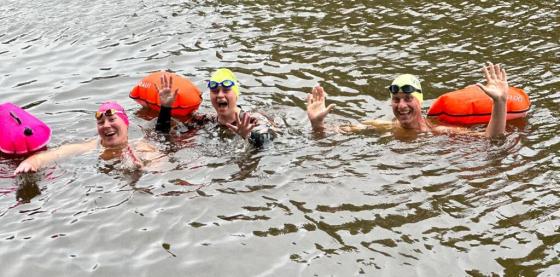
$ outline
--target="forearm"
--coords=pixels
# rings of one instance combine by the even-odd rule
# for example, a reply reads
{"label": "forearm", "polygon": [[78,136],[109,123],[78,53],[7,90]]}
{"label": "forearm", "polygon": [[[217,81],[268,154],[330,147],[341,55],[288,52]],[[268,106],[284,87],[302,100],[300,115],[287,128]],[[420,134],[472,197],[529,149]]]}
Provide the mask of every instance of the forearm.
{"label": "forearm", "polygon": [[507,113],[506,108],[507,99],[497,99],[499,100],[494,100],[493,105],[491,117],[490,121],[487,127],[485,132],[487,137],[494,138],[499,136],[505,134],[506,119]]}
{"label": "forearm", "polygon": [[171,107],[161,106],[160,112],[157,120],[156,127],[156,131],[164,133],[169,133],[171,128]]}
{"label": "forearm", "polygon": [[321,132],[325,130],[325,126],[323,120],[319,121],[315,120],[317,121],[310,121],[312,126],[313,130],[317,132]]}

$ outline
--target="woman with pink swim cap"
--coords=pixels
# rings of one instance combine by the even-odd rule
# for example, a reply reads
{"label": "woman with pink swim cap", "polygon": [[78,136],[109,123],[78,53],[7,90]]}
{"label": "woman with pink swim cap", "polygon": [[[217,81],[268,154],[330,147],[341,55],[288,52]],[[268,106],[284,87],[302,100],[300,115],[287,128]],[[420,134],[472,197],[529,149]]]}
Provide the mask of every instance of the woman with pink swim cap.
{"label": "woman with pink swim cap", "polygon": [[[64,145],[55,149],[33,155],[22,162],[15,170],[15,174],[36,171],[50,162],[70,156],[83,154],[96,149],[100,146],[101,151],[100,156],[102,159],[107,160],[118,158],[127,158],[133,163],[136,168],[142,167],[142,163],[129,144],[128,137],[128,133],[129,119],[123,107],[117,103],[112,101],[108,102],[104,102],[99,108],[95,115],[97,122],[97,129],[99,140],[93,140],[83,143]],[[138,152],[155,152],[155,148],[145,143],[138,143],[134,146]]]}

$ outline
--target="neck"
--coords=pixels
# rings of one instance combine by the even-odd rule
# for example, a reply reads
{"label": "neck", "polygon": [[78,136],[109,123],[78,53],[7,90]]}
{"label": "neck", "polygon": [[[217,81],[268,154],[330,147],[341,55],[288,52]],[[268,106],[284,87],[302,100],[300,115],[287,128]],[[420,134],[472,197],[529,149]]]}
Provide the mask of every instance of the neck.
{"label": "neck", "polygon": [[218,114],[218,123],[222,125],[224,125],[227,123],[237,122],[236,121],[237,115],[239,114],[240,110],[238,107],[235,107],[232,111],[226,114]]}
{"label": "neck", "polygon": [[108,146],[103,143],[103,141],[100,142],[101,146],[103,146],[105,151],[121,151],[126,148],[128,147],[128,137],[125,142],[121,144]]}
{"label": "neck", "polygon": [[399,123],[400,126],[405,129],[414,130],[420,132],[428,132],[430,129],[430,127],[427,121],[420,115],[419,116],[414,122],[413,122],[409,124],[405,124]]}

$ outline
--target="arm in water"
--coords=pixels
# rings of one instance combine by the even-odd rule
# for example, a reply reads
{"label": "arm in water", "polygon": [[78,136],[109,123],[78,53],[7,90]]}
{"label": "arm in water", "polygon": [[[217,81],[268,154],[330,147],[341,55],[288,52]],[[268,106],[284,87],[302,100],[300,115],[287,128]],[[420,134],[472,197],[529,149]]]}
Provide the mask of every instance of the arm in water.
{"label": "arm in water", "polygon": [[73,156],[80,155],[90,151],[97,147],[97,143],[94,139],[86,143],[64,145],[58,148],[35,154],[29,157],[19,164],[14,173],[17,174],[29,172],[35,172],[39,169],[47,165],[52,162],[68,157]]}

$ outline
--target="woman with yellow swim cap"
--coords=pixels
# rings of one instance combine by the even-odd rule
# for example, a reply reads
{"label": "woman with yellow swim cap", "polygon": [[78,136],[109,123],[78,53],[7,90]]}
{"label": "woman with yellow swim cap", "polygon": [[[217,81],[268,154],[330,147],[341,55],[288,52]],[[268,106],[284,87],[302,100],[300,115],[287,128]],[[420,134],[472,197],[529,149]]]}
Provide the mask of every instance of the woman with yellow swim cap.
{"label": "woman with yellow swim cap", "polygon": [[[389,122],[374,120],[363,121],[361,125],[342,127],[342,131],[351,131],[365,129],[369,127],[392,126],[390,127],[421,132],[448,133],[471,133],[467,129],[459,127],[439,126],[434,126],[427,121],[422,115],[421,107],[422,107],[423,96],[420,81],[414,75],[406,74],[397,76],[389,87],[391,95],[391,107],[396,120]],[[506,105],[508,88],[507,75],[504,69],[497,65],[490,63],[482,69],[486,78],[486,85],[477,84],[493,101],[493,108],[491,118],[484,134],[488,137],[496,137],[505,134],[506,116]],[[325,129],[323,121],[327,114],[334,108],[334,103],[325,108],[325,101],[326,95],[322,87],[316,86],[308,96],[307,103],[307,114],[314,130],[320,131]]]}
{"label": "woman with yellow swim cap", "polygon": [[[262,115],[258,113],[251,113],[243,112],[241,108],[236,104],[239,96],[239,84],[237,79],[232,71],[226,68],[221,68],[212,74],[207,86],[210,92],[210,98],[212,105],[216,111],[216,115],[211,115],[195,113],[191,119],[192,121],[185,125],[189,128],[193,128],[211,122],[213,122],[220,126],[224,126],[238,135],[247,140],[253,145],[260,146],[273,138],[275,134],[269,121]],[[171,105],[175,99],[178,91],[172,91],[172,77],[163,76],[161,80],[161,87],[159,91],[160,97],[161,108],[156,127],[156,131],[169,132],[171,128]]]}

